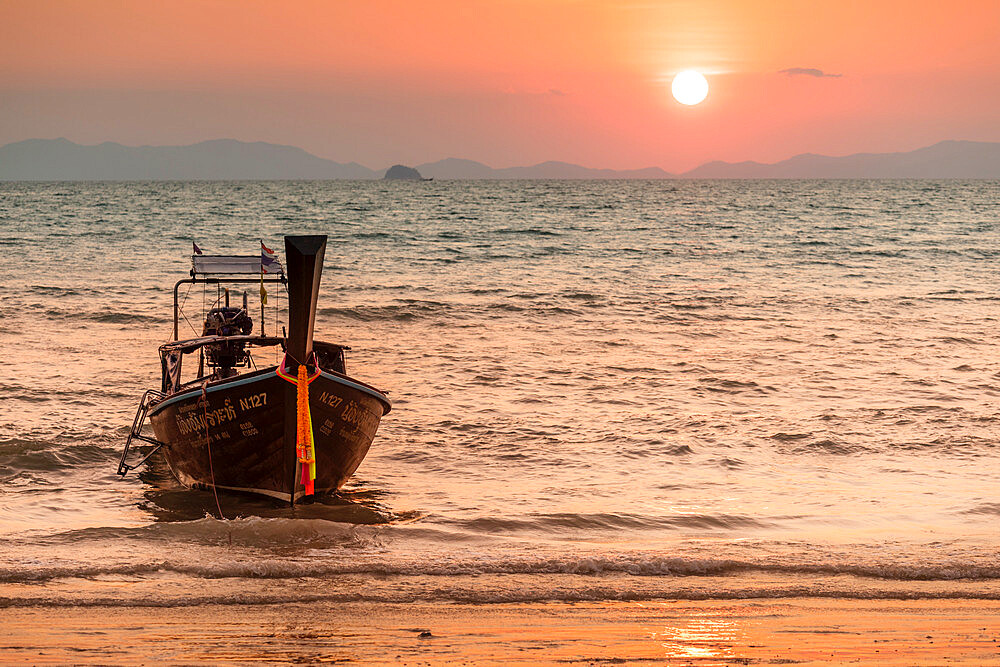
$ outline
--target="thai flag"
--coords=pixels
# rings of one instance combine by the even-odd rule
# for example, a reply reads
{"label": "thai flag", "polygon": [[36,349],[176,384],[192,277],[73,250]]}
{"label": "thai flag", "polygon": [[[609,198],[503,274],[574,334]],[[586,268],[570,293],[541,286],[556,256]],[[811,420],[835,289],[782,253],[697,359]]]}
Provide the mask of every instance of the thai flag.
{"label": "thai flag", "polygon": [[265,245],[261,239],[261,269],[262,273],[283,274],[283,270],[280,263],[276,258],[274,252]]}

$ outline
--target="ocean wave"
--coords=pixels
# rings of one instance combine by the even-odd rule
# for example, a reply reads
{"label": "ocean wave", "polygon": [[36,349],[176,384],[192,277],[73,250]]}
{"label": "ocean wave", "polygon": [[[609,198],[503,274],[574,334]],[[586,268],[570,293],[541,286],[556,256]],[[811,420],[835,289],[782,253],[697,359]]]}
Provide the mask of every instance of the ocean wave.
{"label": "ocean wave", "polygon": [[553,237],[562,236],[562,234],[553,230],[536,228],[503,228],[494,230],[493,233],[502,235],[528,236],[533,237]]}
{"label": "ocean wave", "polygon": [[29,382],[25,384],[10,384],[0,383],[0,396],[7,398],[41,401],[47,400],[79,398],[83,397],[115,400],[125,398],[132,399],[134,394],[107,387],[99,388],[88,388],[86,392],[81,392],[80,388],[76,387],[59,389],[51,387],[40,387]]}
{"label": "ocean wave", "polygon": [[[170,544],[184,542],[189,544],[250,546],[256,548],[279,547],[301,547],[318,548],[374,546],[380,544],[377,533],[362,531],[364,524],[318,518],[289,518],[251,516],[222,521],[207,517],[190,521],[159,522],[137,527],[97,527],[77,529],[34,538],[32,542],[56,545],[91,543],[101,543],[107,540],[122,540],[140,542],[161,542]],[[369,514],[375,512],[363,506],[347,505],[309,505],[300,511],[318,512],[326,510],[335,515],[340,508],[358,509]],[[380,516],[384,523],[390,517]]]}
{"label": "ocean wave", "polygon": [[351,237],[361,239],[389,239],[394,238],[394,235],[387,232],[377,231],[372,232],[370,231],[366,231],[362,232],[356,232],[350,235]]}
{"label": "ocean wave", "polygon": [[[406,303],[375,306],[331,307],[319,308],[317,312],[322,317],[327,317],[352,320],[362,322],[391,321],[408,322],[417,320],[438,318],[471,319],[487,314],[500,313],[543,317],[552,316],[581,316],[583,311],[553,302],[538,301],[528,304],[516,303],[512,301],[491,302],[472,306],[467,305],[427,301],[411,301]],[[589,306],[596,306],[600,305],[595,302],[583,304]]]}
{"label": "ocean wave", "polygon": [[1000,516],[1000,502],[996,503],[985,503],[964,511],[963,514],[974,514],[992,516]]}
{"label": "ocean wave", "polygon": [[385,320],[396,321],[409,321],[421,318],[432,317],[448,311],[449,305],[433,302],[377,306],[331,307],[318,308],[317,313],[321,316],[348,319],[363,322],[368,322]]}
{"label": "ocean wave", "polygon": [[210,605],[227,606],[274,605],[317,603],[395,603],[448,602],[466,604],[505,604],[595,602],[638,602],[664,600],[706,601],[798,599],[887,600],[1000,600],[1000,590],[918,590],[841,588],[821,589],[810,585],[719,590],[687,590],[681,589],[647,590],[599,585],[582,588],[529,588],[479,589],[472,587],[438,587],[432,590],[371,588],[337,592],[305,593],[300,590],[284,592],[279,594],[254,592],[166,597],[157,595],[53,597],[0,597],[0,608],[56,608],[79,607],[118,608],[184,608]]}
{"label": "ocean wave", "polygon": [[172,322],[171,318],[152,314],[132,311],[81,311],[50,308],[45,311],[45,315],[50,319],[87,321],[105,324],[159,324]]}
{"label": "ocean wave", "polygon": [[590,514],[564,513],[566,514],[534,515],[530,519],[488,518],[447,521],[447,525],[459,526],[466,530],[490,534],[566,530],[572,531],[585,530],[603,530],[675,528],[709,529],[718,530],[752,527],[762,528],[769,526],[768,522],[741,515],[721,515],[693,514],[663,517],[608,513]]}
{"label": "ocean wave", "polygon": [[69,296],[78,296],[86,294],[83,290],[76,288],[72,288],[57,286],[34,285],[27,288],[27,292],[35,294],[58,297]]}
{"label": "ocean wave", "polygon": [[798,454],[817,454],[848,455],[871,453],[872,449],[859,444],[851,444],[833,439],[827,438],[811,442],[803,443],[791,449],[789,453]]}
{"label": "ocean wave", "polygon": [[752,380],[737,380],[729,378],[711,377],[705,377],[698,380],[699,384],[705,385],[705,389],[715,392],[736,394],[745,392],[762,393],[773,392],[777,390],[773,387],[763,386]]}
{"label": "ocean wave", "polygon": [[44,440],[13,438],[0,441],[0,474],[5,475],[29,471],[56,471],[84,465],[99,464],[108,464],[119,451],[115,448],[94,444],[67,444]]}
{"label": "ocean wave", "polygon": [[[833,577],[845,575],[863,579],[902,582],[992,581],[1000,579],[1000,563],[981,564],[959,561],[942,563],[846,562],[780,562],[622,554],[618,555],[530,556],[488,558],[481,555],[449,556],[410,560],[386,557],[370,550],[352,549],[350,557],[311,559],[267,558],[245,559],[238,556],[238,551],[230,558],[213,561],[205,557],[190,561],[181,557],[156,558],[128,563],[91,562],[44,565],[24,564],[0,567],[0,583],[35,583],[68,578],[91,578],[105,576],[133,576],[169,573],[208,579],[244,578],[249,579],[284,579],[309,578],[328,579],[352,575],[364,576],[449,577],[495,575],[577,575],[594,577],[617,576],[656,578],[722,577],[757,574],[793,577]],[[371,538],[361,538],[357,546],[363,546]]]}

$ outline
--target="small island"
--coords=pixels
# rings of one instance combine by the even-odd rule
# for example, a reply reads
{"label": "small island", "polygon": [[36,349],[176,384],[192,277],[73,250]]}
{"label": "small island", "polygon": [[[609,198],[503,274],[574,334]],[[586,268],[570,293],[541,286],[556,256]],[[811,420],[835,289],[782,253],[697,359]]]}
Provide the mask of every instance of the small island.
{"label": "small island", "polygon": [[389,180],[424,180],[420,173],[416,169],[402,165],[397,164],[389,168],[385,174],[384,179]]}

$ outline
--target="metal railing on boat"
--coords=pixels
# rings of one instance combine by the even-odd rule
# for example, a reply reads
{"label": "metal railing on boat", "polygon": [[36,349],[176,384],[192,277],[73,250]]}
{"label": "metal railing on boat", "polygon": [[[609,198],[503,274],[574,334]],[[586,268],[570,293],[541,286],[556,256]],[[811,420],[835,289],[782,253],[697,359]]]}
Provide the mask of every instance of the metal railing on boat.
{"label": "metal railing on boat", "polygon": [[[118,465],[117,474],[123,477],[131,470],[136,469],[144,463],[165,444],[159,440],[140,434],[152,403],[160,400],[166,396],[163,392],[153,389],[149,389],[143,394]],[[125,462],[134,440],[139,440],[155,446],[153,450],[146,454],[137,464],[130,465]]]}

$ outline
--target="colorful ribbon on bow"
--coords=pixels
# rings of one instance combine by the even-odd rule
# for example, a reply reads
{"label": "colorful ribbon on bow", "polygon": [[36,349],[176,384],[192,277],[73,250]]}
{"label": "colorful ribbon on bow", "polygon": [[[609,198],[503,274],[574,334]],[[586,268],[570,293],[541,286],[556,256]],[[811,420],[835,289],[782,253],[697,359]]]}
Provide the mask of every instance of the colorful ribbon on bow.
{"label": "colorful ribbon on bow", "polygon": [[306,364],[299,364],[296,378],[287,373],[284,357],[276,372],[278,376],[296,385],[297,389],[297,429],[296,448],[297,460],[301,468],[301,482],[304,487],[305,495],[313,495],[316,475],[315,450],[311,414],[309,404],[308,385],[320,375],[320,368],[315,364],[315,372],[310,377],[307,371]]}

